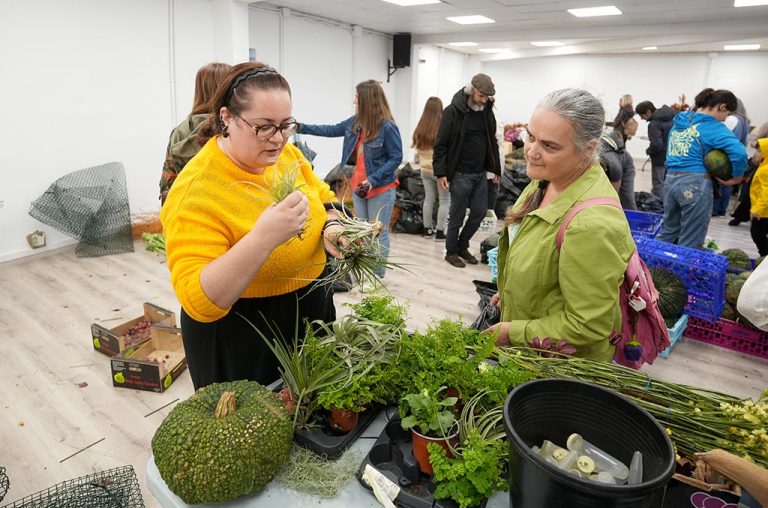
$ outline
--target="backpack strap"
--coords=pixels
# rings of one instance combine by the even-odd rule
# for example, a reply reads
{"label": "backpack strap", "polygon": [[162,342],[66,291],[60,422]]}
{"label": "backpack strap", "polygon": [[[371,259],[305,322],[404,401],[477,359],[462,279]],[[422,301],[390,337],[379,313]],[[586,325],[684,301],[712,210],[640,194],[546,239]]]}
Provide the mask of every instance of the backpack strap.
{"label": "backpack strap", "polygon": [[588,199],[577,204],[568,212],[559,229],[556,238],[556,245],[558,253],[560,252],[567,228],[573,218],[583,209],[593,206],[602,205],[613,206],[623,211],[622,207],[619,201],[608,197],[598,197]]}

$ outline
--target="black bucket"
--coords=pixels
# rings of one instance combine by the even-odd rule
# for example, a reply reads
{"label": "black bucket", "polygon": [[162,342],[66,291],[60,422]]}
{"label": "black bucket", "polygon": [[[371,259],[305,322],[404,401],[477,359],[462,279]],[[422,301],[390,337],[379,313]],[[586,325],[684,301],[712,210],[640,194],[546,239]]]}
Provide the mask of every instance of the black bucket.
{"label": "black bucket", "polygon": [[[504,423],[510,445],[509,476],[510,506],[514,508],[625,508],[656,508],[662,506],[667,484],[674,472],[675,456],[671,440],[662,427],[648,412],[620,394],[586,382],[558,379],[534,380],[519,386],[508,395],[504,409]],[[545,439],[564,448],[568,437],[571,433],[579,433],[586,440],[629,466],[634,451],[639,450],[643,456],[643,482],[633,485],[610,485],[580,479],[540,459],[531,449],[532,445],[540,446]]]}

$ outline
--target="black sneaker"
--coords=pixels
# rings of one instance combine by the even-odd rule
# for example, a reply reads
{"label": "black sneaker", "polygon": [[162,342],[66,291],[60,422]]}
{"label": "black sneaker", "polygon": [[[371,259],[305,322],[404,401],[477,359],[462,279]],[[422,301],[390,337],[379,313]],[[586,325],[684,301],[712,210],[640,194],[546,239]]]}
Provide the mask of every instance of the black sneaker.
{"label": "black sneaker", "polygon": [[467,264],[471,264],[474,265],[478,264],[478,260],[466,249],[459,253],[458,252],[458,256],[464,260]]}
{"label": "black sneaker", "polygon": [[465,262],[460,258],[458,254],[454,254],[448,253],[450,254],[446,254],[445,259],[448,263],[455,267],[457,267],[462,268],[466,266]]}
{"label": "black sneaker", "polygon": [[422,233],[425,238],[430,238],[434,236],[436,232],[433,228],[424,228]]}
{"label": "black sneaker", "polygon": [[741,221],[735,218],[731,220],[728,223],[729,226],[739,226],[741,222]]}
{"label": "black sneaker", "polygon": [[437,230],[435,236],[435,240],[438,241],[444,241],[446,240],[446,236],[444,232],[441,230]]}

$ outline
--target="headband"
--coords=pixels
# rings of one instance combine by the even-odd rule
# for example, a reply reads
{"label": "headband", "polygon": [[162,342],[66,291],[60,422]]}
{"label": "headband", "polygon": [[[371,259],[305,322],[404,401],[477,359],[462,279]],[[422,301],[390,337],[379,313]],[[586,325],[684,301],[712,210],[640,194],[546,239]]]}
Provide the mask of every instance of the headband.
{"label": "headband", "polygon": [[263,66],[245,72],[239,76],[234,80],[227,93],[226,104],[230,104],[229,103],[236,88],[238,86],[244,81],[252,77],[257,76],[263,74],[279,74],[274,68],[267,66]]}

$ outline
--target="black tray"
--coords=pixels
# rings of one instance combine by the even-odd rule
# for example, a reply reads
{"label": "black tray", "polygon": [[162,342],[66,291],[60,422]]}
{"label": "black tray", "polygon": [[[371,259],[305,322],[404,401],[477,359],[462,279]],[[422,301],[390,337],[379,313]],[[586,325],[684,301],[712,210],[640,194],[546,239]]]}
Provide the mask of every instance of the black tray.
{"label": "black tray", "polygon": [[[390,480],[400,487],[400,491],[394,501],[396,505],[405,508],[457,508],[457,504],[451,500],[435,500],[434,493],[436,487],[430,476],[420,473],[418,463],[412,453],[411,436],[410,431],[402,429],[400,418],[394,418],[389,421],[364,460],[359,469],[357,476],[360,483],[366,488],[371,490],[370,486],[362,478],[363,472],[368,464],[375,468]],[[480,506],[485,506],[488,501],[483,501]]]}

